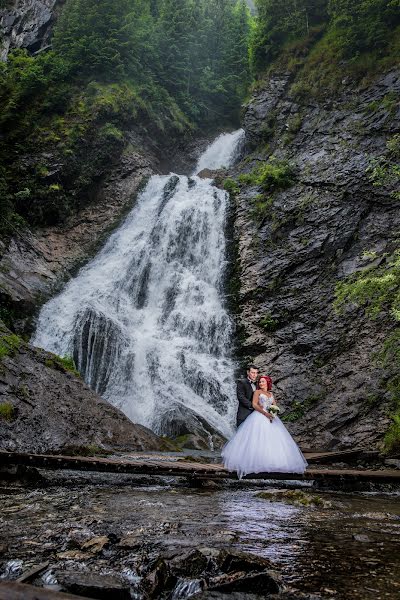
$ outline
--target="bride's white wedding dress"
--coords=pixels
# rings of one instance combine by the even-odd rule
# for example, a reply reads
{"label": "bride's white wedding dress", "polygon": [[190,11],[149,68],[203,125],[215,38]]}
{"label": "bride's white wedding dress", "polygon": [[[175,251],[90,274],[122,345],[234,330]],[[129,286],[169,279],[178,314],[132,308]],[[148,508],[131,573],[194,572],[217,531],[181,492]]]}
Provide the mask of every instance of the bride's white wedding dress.
{"label": "bride's white wedding dress", "polygon": [[[249,473],[272,472],[304,473],[307,463],[300,450],[280,419],[276,415],[272,422],[264,415],[257,411],[253,411],[239,427],[233,438],[224,446],[221,453],[224,466],[228,471],[237,471],[239,478]],[[261,405],[267,412],[272,403],[272,399],[260,393],[259,400]]]}

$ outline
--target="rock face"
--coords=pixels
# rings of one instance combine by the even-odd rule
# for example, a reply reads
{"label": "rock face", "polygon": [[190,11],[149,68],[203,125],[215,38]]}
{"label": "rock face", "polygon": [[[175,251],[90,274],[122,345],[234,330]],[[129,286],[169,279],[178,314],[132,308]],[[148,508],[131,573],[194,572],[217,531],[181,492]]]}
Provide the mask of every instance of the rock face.
{"label": "rock face", "polygon": [[144,427],[130,422],[122,412],[103,400],[85,385],[83,381],[74,374],[68,371],[54,355],[27,345],[8,331],[0,322],[0,448],[10,451],[18,451],[42,453],[81,451],[91,446],[125,450],[160,450],[163,446],[163,440]]}
{"label": "rock face", "polygon": [[53,25],[59,10],[65,0],[16,0],[6,3],[6,8],[0,11],[0,29],[1,33],[0,60],[6,60],[10,50],[17,48],[24,48],[31,52],[36,52],[49,45],[50,38]]}
{"label": "rock face", "polygon": [[319,102],[308,100],[301,103],[290,95],[290,77],[286,74],[274,76],[263,85],[250,101],[245,111],[244,122],[250,154],[245,163],[238,165],[233,175],[250,171],[273,154],[279,159],[289,160],[295,167],[295,185],[274,195],[272,202],[263,216],[254,214],[255,198],[262,191],[256,186],[243,186],[236,199],[234,225],[237,248],[237,271],[239,278],[237,321],[241,342],[239,350],[244,360],[251,359],[274,378],[277,400],[291,415],[289,427],[303,447],[323,448],[376,447],[388,427],[386,376],[377,364],[376,355],[393,325],[383,319],[376,322],[367,319],[363,310],[351,304],[339,315],[332,309],[336,283],[349,275],[378,264],[394,251],[400,225],[400,213],[397,201],[385,189],[371,185],[366,172],[371,160],[384,154],[387,139],[399,130],[399,106],[400,80],[398,71],[391,71],[362,89],[356,89],[343,80],[343,92],[335,101]]}

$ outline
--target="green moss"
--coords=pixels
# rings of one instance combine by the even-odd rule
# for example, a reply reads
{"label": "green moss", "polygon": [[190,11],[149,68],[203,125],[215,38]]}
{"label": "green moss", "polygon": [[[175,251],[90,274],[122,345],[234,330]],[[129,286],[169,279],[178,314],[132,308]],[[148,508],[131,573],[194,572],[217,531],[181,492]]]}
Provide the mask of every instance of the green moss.
{"label": "green moss", "polygon": [[0,405],[0,419],[7,421],[9,421],[13,420],[14,416],[14,407],[11,403],[7,402],[1,402]]}
{"label": "green moss", "polygon": [[68,356],[64,357],[60,357],[56,355],[51,355],[51,358],[47,358],[45,361],[45,365],[50,368],[63,371],[64,372],[69,372],[73,374],[78,377],[81,376],[72,357]]}
{"label": "green moss", "polygon": [[392,416],[392,423],[389,428],[384,438],[384,450],[386,454],[400,454],[400,410],[398,413]]}
{"label": "green moss", "polygon": [[279,327],[279,323],[277,320],[272,317],[271,313],[266,313],[259,322],[259,325],[266,331],[270,332],[277,331],[275,330]]}
{"label": "green moss", "polygon": [[260,492],[256,494],[256,497],[271,502],[282,502],[299,506],[312,507],[331,508],[331,503],[323,499],[322,497],[299,490],[286,490],[284,491],[274,491]]}
{"label": "green moss", "polygon": [[394,318],[400,320],[400,251],[396,251],[391,258],[388,259],[386,265],[379,267],[371,267],[340,282],[336,285],[334,308],[339,314],[345,305],[351,302],[365,307],[366,313],[370,318],[375,319],[379,316],[382,311],[387,310],[391,313]]}
{"label": "green moss", "polygon": [[325,397],[324,393],[309,395],[303,402],[298,401],[294,401],[292,404],[289,412],[284,414],[281,418],[283,422],[295,422],[299,420],[306,414],[308,410],[319,402]]}
{"label": "green moss", "polygon": [[[340,311],[347,302],[353,302],[365,307],[366,313],[371,319],[376,319],[381,315],[387,315],[397,324],[400,319],[400,251],[396,251],[384,266],[370,268],[351,277],[347,280],[339,283],[336,289],[336,299],[335,304],[336,310]],[[387,371],[388,375],[385,386],[390,398],[388,409],[392,411],[392,423],[387,432],[384,439],[384,448],[387,453],[399,452],[400,447],[400,332],[397,328],[385,341],[381,350],[376,356],[379,365]],[[367,398],[367,403],[371,404],[374,399]]]}
{"label": "green moss", "polygon": [[5,357],[10,356],[14,356],[22,344],[22,340],[19,336],[12,334],[9,335],[0,335],[0,360]]}
{"label": "green moss", "polygon": [[94,443],[86,446],[73,446],[64,448],[62,452],[63,456],[80,456],[84,457],[107,456],[113,453],[112,452],[101,447]]}
{"label": "green moss", "polygon": [[252,213],[255,219],[262,220],[271,215],[273,203],[274,200],[272,196],[265,196],[265,194],[260,194],[253,198],[253,208]]}
{"label": "green moss", "polygon": [[400,194],[399,190],[400,186],[400,167],[399,163],[400,157],[400,134],[396,134],[388,140],[386,144],[387,149],[385,154],[377,158],[371,160],[366,172],[371,183],[376,187],[384,187],[390,190],[390,195],[395,199],[400,200]]}

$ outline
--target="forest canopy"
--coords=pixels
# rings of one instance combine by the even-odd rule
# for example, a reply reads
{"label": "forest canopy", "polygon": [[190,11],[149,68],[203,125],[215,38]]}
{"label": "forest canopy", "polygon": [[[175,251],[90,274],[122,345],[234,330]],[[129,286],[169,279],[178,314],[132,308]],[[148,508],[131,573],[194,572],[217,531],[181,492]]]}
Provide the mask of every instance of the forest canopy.
{"label": "forest canopy", "polygon": [[308,36],[313,32],[329,28],[331,36],[330,40],[338,51],[336,59],[354,59],[362,52],[383,51],[391,39],[389,34],[400,24],[400,0],[255,0],[258,12],[255,29],[251,45],[251,59],[253,71],[261,71],[273,62],[287,43]]}
{"label": "forest canopy", "polygon": [[[250,82],[248,44],[251,25],[250,13],[245,0],[95,0],[66,0],[54,30],[51,50],[32,56],[20,49],[10,53],[8,61],[0,64],[0,126],[4,133],[0,141],[1,210],[8,223],[23,218],[34,224],[58,223],[85,199],[97,173],[123,150],[126,131],[136,125],[156,139],[173,139],[193,130],[238,123],[240,106]],[[28,157],[38,151],[60,157],[52,162],[63,163],[63,176],[50,182],[48,174],[54,169],[44,161],[34,166]],[[9,227],[3,219],[1,229]]]}

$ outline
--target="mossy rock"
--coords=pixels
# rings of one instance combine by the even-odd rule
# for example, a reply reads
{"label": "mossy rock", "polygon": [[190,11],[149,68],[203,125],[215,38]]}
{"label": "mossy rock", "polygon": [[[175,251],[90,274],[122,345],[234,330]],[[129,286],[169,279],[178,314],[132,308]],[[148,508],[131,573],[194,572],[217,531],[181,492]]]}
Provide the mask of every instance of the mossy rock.
{"label": "mossy rock", "polygon": [[322,497],[304,492],[301,490],[283,490],[281,491],[272,491],[260,492],[256,494],[256,497],[272,502],[282,502],[298,506],[316,508],[314,507],[323,508],[332,508],[332,502],[323,499]]}
{"label": "mossy rock", "polygon": [[51,357],[45,359],[45,365],[50,368],[64,372],[68,372],[78,377],[82,377],[77,369],[74,361],[72,357],[66,356],[67,357],[62,357],[55,355],[51,355]]}
{"label": "mossy rock", "polygon": [[23,341],[20,337],[14,334],[10,334],[8,335],[4,334],[0,334],[0,360],[6,357],[14,356],[19,349]]}
{"label": "mossy rock", "polygon": [[15,415],[15,409],[13,405],[9,402],[4,402],[0,403],[0,420],[8,421],[12,421],[14,419]]}

